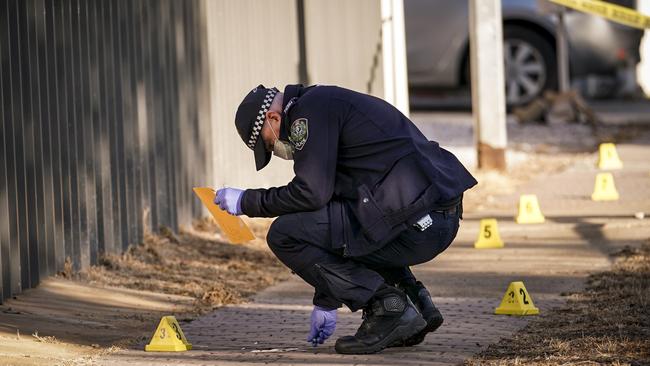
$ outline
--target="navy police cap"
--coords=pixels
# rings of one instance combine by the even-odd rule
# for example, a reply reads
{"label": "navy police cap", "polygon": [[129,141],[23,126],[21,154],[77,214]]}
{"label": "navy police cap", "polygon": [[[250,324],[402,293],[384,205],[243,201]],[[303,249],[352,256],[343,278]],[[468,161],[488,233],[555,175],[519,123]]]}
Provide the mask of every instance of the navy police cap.
{"label": "navy police cap", "polygon": [[237,110],[235,118],[235,123],[237,131],[244,142],[254,152],[256,167],[258,171],[265,167],[270,160],[272,153],[267,151],[263,140],[261,137],[261,131],[268,111],[272,103],[274,98],[279,91],[275,88],[267,88],[260,84],[246,95]]}

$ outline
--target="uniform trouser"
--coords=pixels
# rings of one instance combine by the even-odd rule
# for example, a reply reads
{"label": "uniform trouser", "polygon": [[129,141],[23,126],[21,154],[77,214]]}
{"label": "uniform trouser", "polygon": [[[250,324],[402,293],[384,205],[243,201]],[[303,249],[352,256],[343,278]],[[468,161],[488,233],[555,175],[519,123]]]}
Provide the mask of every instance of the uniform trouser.
{"label": "uniform trouser", "polygon": [[385,283],[392,285],[402,281],[415,279],[409,267],[429,261],[447,248],[455,238],[459,225],[459,217],[462,213],[462,208],[448,212],[431,212],[433,224],[423,231],[411,227],[400,234],[396,239],[377,250],[366,255],[357,257],[347,257],[343,255],[343,249],[332,249],[330,237],[330,225],[327,207],[316,211],[289,214],[278,217],[270,227],[266,240],[274,254],[290,269],[315,288],[314,304],[327,308],[337,308],[345,303],[353,312],[365,306],[379,287]]}

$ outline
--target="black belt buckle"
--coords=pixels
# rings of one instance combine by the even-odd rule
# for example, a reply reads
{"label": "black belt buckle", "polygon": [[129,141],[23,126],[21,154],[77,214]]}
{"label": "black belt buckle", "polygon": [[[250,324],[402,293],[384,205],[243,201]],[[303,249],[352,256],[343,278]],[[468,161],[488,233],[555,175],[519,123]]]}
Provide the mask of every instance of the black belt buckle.
{"label": "black belt buckle", "polygon": [[460,204],[459,204],[452,207],[442,210],[435,210],[431,212],[433,212],[441,214],[446,216],[456,214],[459,210]]}
{"label": "black belt buckle", "polygon": [[456,213],[458,208],[458,205],[454,205],[456,206],[452,207],[445,211],[448,214],[452,215]]}

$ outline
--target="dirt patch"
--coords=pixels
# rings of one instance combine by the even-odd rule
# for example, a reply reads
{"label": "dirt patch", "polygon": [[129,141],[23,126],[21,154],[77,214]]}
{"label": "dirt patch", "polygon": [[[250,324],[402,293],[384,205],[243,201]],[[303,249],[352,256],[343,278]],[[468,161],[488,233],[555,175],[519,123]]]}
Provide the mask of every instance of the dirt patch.
{"label": "dirt patch", "polygon": [[476,186],[464,194],[463,204],[466,211],[474,212],[497,207],[499,202],[496,196],[513,194],[517,189],[537,176],[549,175],[561,172],[577,164],[591,164],[593,160],[593,155],[589,153],[547,153],[545,145],[540,145],[538,150],[526,152],[526,158],[525,162],[510,166],[506,172],[479,170],[471,171],[478,182]]}
{"label": "dirt patch", "polygon": [[511,337],[502,340],[466,363],[465,365],[590,365],[602,364],[623,365],[650,365],[650,279],[650,242],[637,249],[628,247],[614,254],[616,261],[612,269],[589,276],[585,291],[568,295],[568,301],[566,305],[534,319],[523,329]]}
{"label": "dirt patch", "polygon": [[564,123],[555,125],[535,124],[519,124],[509,125],[508,135],[509,141],[508,149],[524,156],[521,162],[508,163],[506,172],[473,169],[472,173],[479,183],[473,188],[465,193],[464,200],[465,210],[473,213],[498,208],[504,208],[511,203],[499,200],[497,196],[513,194],[523,185],[535,178],[559,173],[574,166],[594,166],[596,161],[593,153],[597,151],[600,143],[605,142],[621,143],[637,139],[650,137],[650,125],[611,125],[601,124],[594,128],[585,124]]}
{"label": "dirt patch", "polygon": [[499,202],[495,196],[512,194],[520,187],[536,177],[558,173],[576,165],[596,165],[593,153],[597,151],[600,143],[605,142],[621,143],[638,139],[643,136],[646,140],[650,134],[650,125],[643,124],[617,125],[599,124],[595,127],[590,125],[574,123],[546,124],[533,123],[523,124],[508,124],[508,150],[520,154],[521,160],[514,163],[507,161],[507,170],[503,172],[473,169],[472,173],[479,183],[478,185],[465,193],[464,204],[466,211],[472,211],[499,207]]}
{"label": "dirt patch", "polygon": [[49,366],[55,365],[60,366],[72,366],[93,365],[95,360],[104,355],[114,352],[120,348],[115,347],[111,347],[104,349],[90,347],[56,342],[43,342],[23,336],[13,338],[11,337],[0,336],[0,341],[2,345],[0,348],[0,366],[24,366],[28,365]]}
{"label": "dirt patch", "polygon": [[270,221],[263,220],[259,223],[251,222],[251,226],[259,239],[244,245],[235,245],[229,244],[213,234],[219,230],[212,220],[200,220],[192,231],[183,231],[177,236],[167,230],[162,230],[164,235],[147,235],[143,244],[132,247],[123,255],[111,255],[102,257],[99,264],[79,274],[81,278],[92,284],[114,286],[193,297],[196,301],[196,310],[200,312],[226,304],[239,303],[256,292],[286,278],[289,272],[273,255],[268,249],[263,239]]}

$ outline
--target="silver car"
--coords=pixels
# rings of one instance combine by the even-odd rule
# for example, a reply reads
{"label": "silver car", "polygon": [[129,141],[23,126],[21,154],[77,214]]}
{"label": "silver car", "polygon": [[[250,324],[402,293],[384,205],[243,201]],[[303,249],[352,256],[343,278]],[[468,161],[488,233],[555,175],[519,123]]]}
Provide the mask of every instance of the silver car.
{"label": "silver car", "polygon": [[[469,84],[469,63],[468,0],[404,0],[409,84],[415,88],[458,88]],[[511,106],[525,104],[541,94],[544,90],[557,88],[557,72],[555,48],[555,30],[556,16],[548,12],[549,4],[546,0],[503,0],[502,4],[507,103]],[[565,16],[569,38],[571,78],[575,81],[590,75],[601,75],[615,80],[620,69],[639,63],[639,47],[642,31],[614,23],[598,17],[570,10]],[[628,7],[635,8],[635,0],[610,1]],[[617,87],[614,82],[612,89]]]}

